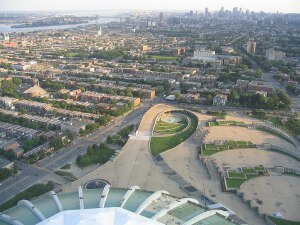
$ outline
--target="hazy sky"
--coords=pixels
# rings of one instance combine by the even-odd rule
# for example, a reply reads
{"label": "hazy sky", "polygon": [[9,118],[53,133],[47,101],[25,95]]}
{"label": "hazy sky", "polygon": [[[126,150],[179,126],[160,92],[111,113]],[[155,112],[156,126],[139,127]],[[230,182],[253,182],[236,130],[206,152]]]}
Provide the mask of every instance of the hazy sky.
{"label": "hazy sky", "polygon": [[221,5],[226,9],[232,10],[235,6],[243,8],[243,10],[247,9],[255,11],[277,12],[289,12],[300,13],[300,0],[0,0],[0,11],[7,10],[163,10],[188,10],[203,11],[205,7],[208,7],[210,11],[220,9]]}

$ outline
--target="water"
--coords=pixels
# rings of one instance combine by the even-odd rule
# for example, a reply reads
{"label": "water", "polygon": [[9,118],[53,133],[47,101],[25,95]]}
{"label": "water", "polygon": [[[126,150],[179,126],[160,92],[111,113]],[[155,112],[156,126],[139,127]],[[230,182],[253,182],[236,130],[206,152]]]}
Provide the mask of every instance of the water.
{"label": "water", "polygon": [[[72,29],[71,28],[83,27],[89,25],[95,24],[95,20],[94,20],[87,23],[79,24],[66,25],[54,26],[37,27],[23,28],[11,28],[12,25],[16,25],[14,24],[0,24],[0,33],[26,32],[36,31],[49,30]],[[117,22],[120,20],[117,18],[101,18],[99,21],[100,24],[103,24],[111,22]]]}

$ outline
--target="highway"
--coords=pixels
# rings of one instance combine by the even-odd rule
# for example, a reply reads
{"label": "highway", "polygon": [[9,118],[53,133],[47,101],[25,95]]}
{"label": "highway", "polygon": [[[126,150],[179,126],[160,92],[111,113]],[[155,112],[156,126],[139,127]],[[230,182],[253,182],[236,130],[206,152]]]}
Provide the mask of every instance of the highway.
{"label": "highway", "polygon": [[130,112],[127,115],[115,118],[111,123],[106,126],[102,127],[95,132],[86,137],[80,137],[74,140],[71,146],[60,150],[52,155],[54,157],[47,157],[39,161],[38,165],[30,165],[16,160],[15,163],[19,169],[19,173],[15,176],[6,180],[1,184],[0,189],[0,204],[5,202],[20,192],[28,188],[33,184],[38,182],[47,175],[57,170],[67,163],[73,161],[80,155],[85,153],[88,145],[94,144],[98,144],[106,139],[107,135],[111,134],[131,124],[139,122],[145,112],[150,108],[151,104],[146,103]]}

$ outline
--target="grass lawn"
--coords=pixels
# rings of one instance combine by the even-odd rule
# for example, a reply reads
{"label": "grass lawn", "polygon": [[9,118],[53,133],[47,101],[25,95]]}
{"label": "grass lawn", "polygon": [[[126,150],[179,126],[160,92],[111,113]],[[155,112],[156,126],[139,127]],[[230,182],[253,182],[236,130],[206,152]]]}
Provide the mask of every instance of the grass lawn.
{"label": "grass lawn", "polygon": [[[246,181],[253,178],[260,176],[261,175],[257,174],[257,171],[261,171],[263,170],[266,172],[262,175],[267,175],[267,172],[265,168],[261,165],[254,167],[254,169],[250,167],[245,167],[241,169],[243,169],[243,173],[239,172],[235,172],[235,170],[228,170],[228,178],[226,178],[227,187],[230,188],[240,188],[241,184]],[[256,167],[257,169],[257,170],[255,169]]]}
{"label": "grass lawn", "polygon": [[172,56],[167,56],[155,55],[151,55],[147,57],[159,60],[174,60],[178,59],[179,61],[180,57]]}
{"label": "grass lawn", "polygon": [[[222,145],[216,144],[207,144],[202,146],[202,154],[209,155],[210,153],[213,154],[219,152],[217,151],[229,150],[227,149],[243,148],[247,148],[252,145],[252,142],[248,141],[237,141],[229,140],[224,143],[226,144],[220,144]],[[214,150],[215,151],[210,151],[210,150]],[[206,151],[207,150],[209,151]]]}
{"label": "grass lawn", "polygon": [[271,220],[277,225],[300,225],[300,221],[291,221],[275,217],[271,216],[268,215],[267,217]]}
{"label": "grass lawn", "polygon": [[252,174],[256,173],[256,171],[252,168],[248,167],[250,168],[242,168],[243,172],[243,173]]}
{"label": "grass lawn", "polygon": [[225,150],[229,149],[229,146],[227,145],[220,145],[218,146],[219,150]]}
{"label": "grass lawn", "polygon": [[209,127],[217,126],[220,125],[216,122],[209,122]]}
{"label": "grass lawn", "polygon": [[186,128],[187,125],[183,124],[176,124],[169,126],[170,125],[164,126],[160,126],[160,125],[155,127],[155,132],[160,133],[165,133],[169,134],[172,133],[176,133]]}
{"label": "grass lawn", "polygon": [[265,167],[262,165],[258,165],[260,166],[256,166],[253,168],[257,171],[261,171],[265,170]]}
{"label": "grass lawn", "polygon": [[226,178],[227,187],[230,188],[240,188],[240,187],[242,184],[243,183],[247,180],[245,179],[230,179]]}
{"label": "grass lawn", "polygon": [[181,133],[176,135],[164,137],[152,137],[151,140],[150,144],[151,152],[154,157],[161,153],[162,152],[167,150],[173,148],[184,141],[192,135],[196,129],[198,124],[198,122],[195,116],[189,116],[191,123],[190,127],[188,129]]}
{"label": "grass lawn", "polygon": [[244,173],[232,172],[228,172],[229,178],[245,178],[246,180],[246,177]]}
{"label": "grass lawn", "polygon": [[219,151],[213,150],[202,150],[202,155],[211,155],[216,153]]}
{"label": "grass lawn", "polygon": [[156,133],[165,134],[171,134],[179,132],[183,130],[187,127],[188,123],[183,121],[179,123],[171,123],[165,122],[161,120],[160,120],[156,122],[154,130]]}
{"label": "grass lawn", "polygon": [[64,177],[68,177],[75,180],[78,179],[70,172],[64,171],[58,170],[60,171],[55,171],[54,173],[60,176]]}
{"label": "grass lawn", "polygon": [[223,120],[225,121],[210,122],[208,124],[209,127],[217,126],[232,125],[244,125],[244,122],[234,121],[229,121]]}
{"label": "grass lawn", "polygon": [[214,144],[206,144],[205,147],[206,150],[219,150],[218,146]]}
{"label": "grass lawn", "polygon": [[236,141],[236,144],[239,145],[246,145],[247,147],[247,141]]}

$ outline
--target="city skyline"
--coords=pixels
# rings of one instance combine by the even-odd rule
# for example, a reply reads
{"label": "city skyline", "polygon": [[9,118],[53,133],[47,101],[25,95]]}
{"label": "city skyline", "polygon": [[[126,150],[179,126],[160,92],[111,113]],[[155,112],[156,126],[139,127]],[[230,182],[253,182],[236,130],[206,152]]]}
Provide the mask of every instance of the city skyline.
{"label": "city skyline", "polygon": [[102,0],[98,1],[94,0],[79,1],[63,0],[65,1],[54,0],[50,1],[26,0],[22,1],[14,0],[9,1],[5,0],[0,0],[0,5],[1,11],[33,11],[80,10],[159,10],[163,11],[182,10],[187,10],[204,11],[206,6],[211,11],[219,10],[223,6],[225,9],[230,10],[234,7],[242,8],[243,10],[271,12],[290,13],[300,13],[300,4],[299,0],[294,0],[280,1],[264,0],[260,1],[242,0],[220,0],[212,1],[204,0],[200,2],[196,0],[188,0],[174,3],[174,2],[170,0],[158,1],[160,0],[146,1],[139,1],[131,0],[127,1],[115,0],[108,2]]}

